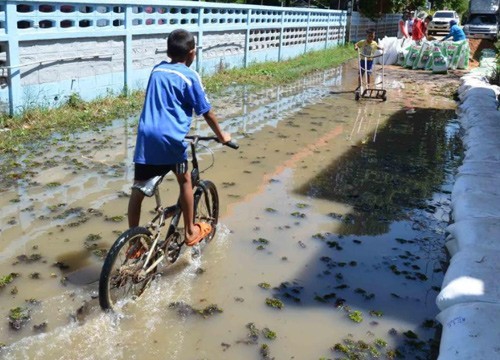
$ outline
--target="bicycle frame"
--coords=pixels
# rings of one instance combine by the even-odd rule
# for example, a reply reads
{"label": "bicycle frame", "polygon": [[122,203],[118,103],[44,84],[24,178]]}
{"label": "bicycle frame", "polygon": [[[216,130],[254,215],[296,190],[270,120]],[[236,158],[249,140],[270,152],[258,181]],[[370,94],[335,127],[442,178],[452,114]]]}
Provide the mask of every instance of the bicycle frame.
{"label": "bicycle frame", "polygon": [[[154,240],[150,249],[154,249],[159,246],[161,255],[150,265],[151,256],[156,251],[148,251],[147,257],[142,268],[142,276],[146,275],[155,269],[165,258],[165,253],[163,249],[164,244],[160,243],[162,228],[165,224],[166,219],[172,217],[165,237],[165,241],[175,232],[180,220],[182,213],[179,199],[175,205],[168,206],[163,208],[159,188],[164,176],[151,179],[142,187],[134,186],[147,195],[144,188],[148,186],[153,187],[156,205],[155,210],[157,212],[153,219],[146,224],[145,228],[151,231]],[[195,136],[187,138],[193,140],[190,142],[192,158],[191,161],[192,165],[191,176],[192,188],[194,189],[200,183],[200,175],[197,156],[196,155],[196,146],[199,139],[205,139],[204,137]],[[201,194],[197,192],[194,195],[195,201]],[[177,243],[180,249],[184,243]],[[153,183],[148,182],[153,181]]]}

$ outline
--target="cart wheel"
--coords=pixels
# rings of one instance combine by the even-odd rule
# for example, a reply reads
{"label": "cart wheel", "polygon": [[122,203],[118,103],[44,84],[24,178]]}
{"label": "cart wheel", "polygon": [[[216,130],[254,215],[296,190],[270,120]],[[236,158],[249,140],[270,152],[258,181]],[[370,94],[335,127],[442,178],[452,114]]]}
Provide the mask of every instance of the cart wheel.
{"label": "cart wheel", "polygon": [[385,96],[382,96],[382,101],[386,102],[385,101],[387,100],[387,96],[383,95]]}
{"label": "cart wheel", "polygon": [[359,91],[356,91],[355,94],[355,100],[358,101],[360,100],[360,95]]}

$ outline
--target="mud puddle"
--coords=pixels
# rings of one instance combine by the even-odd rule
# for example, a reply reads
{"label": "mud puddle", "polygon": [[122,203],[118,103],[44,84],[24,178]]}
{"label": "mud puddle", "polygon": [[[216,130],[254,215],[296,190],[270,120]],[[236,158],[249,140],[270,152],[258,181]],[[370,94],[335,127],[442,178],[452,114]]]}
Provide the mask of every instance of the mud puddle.
{"label": "mud puddle", "polygon": [[[400,71],[387,71],[388,102],[354,101],[353,64],[308,78],[291,86],[252,93],[241,90],[213,102],[223,110],[224,125],[240,143],[240,151],[214,147],[216,164],[203,175],[218,184],[223,214],[216,239],[200,259],[193,260],[187,253],[139,301],[126,305],[118,315],[103,314],[97,306],[95,280],[106,249],[126,226],[125,213],[132,172],[131,162],[135,121],[116,122],[113,127],[56,141],[51,152],[41,150],[33,156],[15,160],[19,165],[2,176],[23,178],[4,190],[1,197],[0,274],[5,283],[0,289],[2,321],[0,342],[8,345],[1,351],[4,358],[65,358],[266,359],[325,359],[350,356],[391,358],[404,353],[409,358],[431,358],[437,331],[435,298],[446,266],[443,230],[448,220],[450,187],[461,150],[453,121],[455,102],[434,94],[435,89],[408,83]],[[19,313],[28,314],[17,331],[12,329],[8,317]],[[174,200],[177,189],[175,184],[169,182],[163,197]],[[194,131],[207,132],[205,126],[197,121]],[[211,157],[208,153],[202,161],[209,166]]]}

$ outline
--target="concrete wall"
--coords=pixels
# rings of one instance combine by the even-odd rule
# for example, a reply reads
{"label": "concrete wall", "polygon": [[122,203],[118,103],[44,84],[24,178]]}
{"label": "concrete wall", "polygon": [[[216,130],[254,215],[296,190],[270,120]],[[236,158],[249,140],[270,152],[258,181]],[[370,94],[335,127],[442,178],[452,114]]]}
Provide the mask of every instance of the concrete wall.
{"label": "concrete wall", "polygon": [[[11,0],[0,4],[0,111],[14,113],[32,106],[56,106],[75,93],[88,100],[129,89],[144,89],[152,66],[166,59],[166,38],[171,31],[180,27],[192,32],[197,40],[197,59],[193,67],[202,74],[212,74],[222,69],[247,66],[251,63],[289,59],[307,52],[345,44],[347,16],[346,11],[238,5],[202,2],[146,0],[125,1],[111,0],[98,1],[71,0],[43,2],[28,0]],[[363,31],[363,21],[354,20],[352,25],[356,32]],[[397,28],[394,21],[394,35]]]}

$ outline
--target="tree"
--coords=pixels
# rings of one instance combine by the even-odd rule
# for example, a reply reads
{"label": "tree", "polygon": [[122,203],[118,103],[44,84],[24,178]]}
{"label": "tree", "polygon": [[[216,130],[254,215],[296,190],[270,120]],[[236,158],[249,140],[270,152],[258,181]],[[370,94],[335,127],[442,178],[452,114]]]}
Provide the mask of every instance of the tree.
{"label": "tree", "polygon": [[[405,10],[414,10],[425,7],[427,0],[359,0],[359,11],[364,15],[370,18],[375,19],[380,17],[384,14],[389,13],[396,13],[401,12]],[[461,0],[447,0],[450,1],[463,1]]]}
{"label": "tree", "polygon": [[441,10],[446,8],[447,9],[454,10],[458,13],[463,13],[467,11],[469,1],[467,0],[435,0],[432,2],[432,6],[434,10]]}

